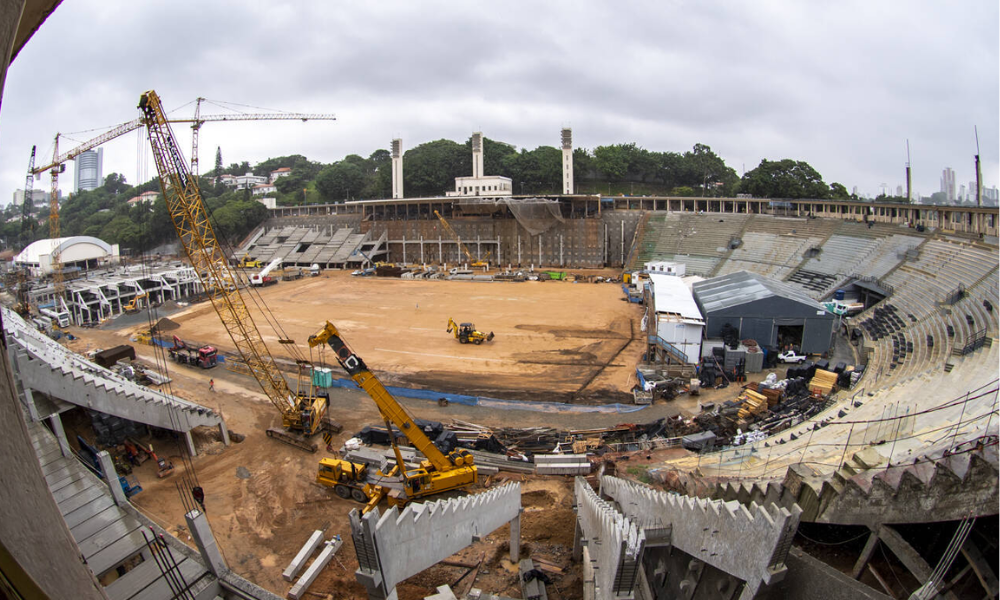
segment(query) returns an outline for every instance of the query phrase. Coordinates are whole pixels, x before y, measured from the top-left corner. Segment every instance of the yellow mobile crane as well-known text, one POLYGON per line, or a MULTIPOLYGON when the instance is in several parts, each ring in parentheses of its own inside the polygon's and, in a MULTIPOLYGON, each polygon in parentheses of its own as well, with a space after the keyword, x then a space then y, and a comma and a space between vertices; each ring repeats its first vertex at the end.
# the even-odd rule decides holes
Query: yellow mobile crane
POLYGON ((452 490, 467 488, 477 482, 477 469, 472 455, 466 449, 456 449, 445 455, 424 433, 413 419, 341 337, 336 327, 328 321, 324 328, 307 340, 311 348, 325 344, 332 349, 337 360, 358 386, 372 398, 386 424, 397 463, 389 473, 379 473, 373 478, 376 483, 365 483, 364 466, 337 459, 321 459, 317 479, 318 483, 333 488, 342 497, 346 498, 345 492, 358 500, 368 499, 364 512, 371 511, 388 493, 390 506, 401 506, 416 499, 452 490), (425 458, 416 469, 407 470, 401 453, 392 433, 394 425, 425 458), (392 489, 387 481, 398 475, 402 475, 402 490, 392 489), (352 489, 364 493, 353 493, 352 489))
MULTIPOLYGON (((177 144, 159 97, 153 90, 141 95, 138 108, 142 111, 142 121, 147 128, 165 202, 184 250, 240 355, 268 398, 281 413, 283 429, 267 429, 268 436, 313 452, 318 447, 307 439, 326 427, 339 431, 339 424, 324 422, 328 406, 328 395, 313 393, 311 385, 302 391, 301 372, 310 365, 307 361, 298 361, 300 380, 296 390, 292 391, 264 342, 237 285, 239 278, 231 267, 211 225, 208 213, 201 196, 196 177, 191 174, 177 144)), ((279 344, 295 344, 289 339, 280 339, 279 344)))
POLYGON ((461 251, 466 257, 472 267, 489 267, 488 260, 492 252, 491 250, 480 260, 473 259, 472 255, 448 221, 435 209, 434 214, 438 217, 446 231, 455 239, 461 251))

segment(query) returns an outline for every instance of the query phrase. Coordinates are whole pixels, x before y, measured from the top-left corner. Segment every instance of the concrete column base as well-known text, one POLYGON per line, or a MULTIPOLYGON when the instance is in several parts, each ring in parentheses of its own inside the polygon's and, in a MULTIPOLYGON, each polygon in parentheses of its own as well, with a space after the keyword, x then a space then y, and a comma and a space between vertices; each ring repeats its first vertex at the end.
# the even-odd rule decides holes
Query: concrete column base
POLYGON ((103 473, 104 473, 105 481, 111 492, 116 505, 123 506, 128 503, 128 501, 123 490, 110 454, 106 451, 100 451, 97 456, 103 473))
POLYGON ((197 547, 210 571, 217 577, 221 577, 228 573, 229 569, 215 540, 206 516, 198 510, 194 510, 184 515, 186 522, 197 547))
POLYGON ((521 534, 520 519, 520 512, 515 518, 510 521, 510 560, 513 564, 519 562, 521 534))
POLYGON ((50 416, 49 420, 60 447, 61 453, 64 457, 68 457, 72 456, 72 451, 70 447, 61 420, 59 412, 50 416))
POLYGON ((231 442, 229 436, 228 429, 224 421, 220 421, 219 425, 219 429, 222 440, 225 446, 229 446, 231 442))
POLYGON ((193 459, 197 454, 191 431, 186 431, 188 432, 184 432, 184 437, 188 448, 189 454, 193 459))

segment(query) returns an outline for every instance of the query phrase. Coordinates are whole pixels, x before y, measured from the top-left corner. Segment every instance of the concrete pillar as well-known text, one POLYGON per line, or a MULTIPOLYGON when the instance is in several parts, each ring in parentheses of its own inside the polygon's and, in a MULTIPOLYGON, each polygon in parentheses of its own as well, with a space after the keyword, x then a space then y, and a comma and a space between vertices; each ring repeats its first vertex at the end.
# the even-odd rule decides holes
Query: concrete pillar
POLYGON ((522 509, 515 518, 510 521, 510 540, 509 544, 510 548, 510 560, 512 563, 516 563, 520 560, 519 556, 521 536, 520 515, 522 509))
POLYGON ((343 545, 342 539, 338 536, 332 540, 326 542, 326 546, 317 558, 290 590, 287 595, 291 600, 299 600, 305 595, 307 590, 330 561, 339 548, 343 545))
POLYGON ((60 447, 61 452, 64 457, 68 457, 72 456, 72 451, 70 447, 61 420, 59 412, 50 416, 49 420, 60 447))
POLYGON ((193 438, 191 431, 186 431, 188 432, 184 432, 184 437, 187 444, 188 449, 190 457, 195 457, 197 454, 194 443, 193 438))
POLYGON ((105 477, 105 481, 111 492, 116 505, 123 506, 128 503, 127 499, 119 481, 118 476, 111 457, 107 451, 100 451, 97 456, 102 471, 105 477))
POLYGON ((230 440, 227 427, 225 422, 220 420, 219 427, 220 434, 223 442, 225 446, 230 445, 230 440))
POLYGON ((304 565, 307 560, 323 541, 323 531, 316 529, 291 562, 281 576, 287 581, 292 581, 304 565))
POLYGON ((185 514, 185 518, 189 530, 203 559, 211 572, 218 577, 222 577, 229 569, 219 549, 206 516, 197 509, 185 514))
POLYGON ((872 531, 852 571, 851 577, 856 580, 860 579, 865 567, 868 563, 872 554, 877 547, 879 539, 877 532, 872 531))

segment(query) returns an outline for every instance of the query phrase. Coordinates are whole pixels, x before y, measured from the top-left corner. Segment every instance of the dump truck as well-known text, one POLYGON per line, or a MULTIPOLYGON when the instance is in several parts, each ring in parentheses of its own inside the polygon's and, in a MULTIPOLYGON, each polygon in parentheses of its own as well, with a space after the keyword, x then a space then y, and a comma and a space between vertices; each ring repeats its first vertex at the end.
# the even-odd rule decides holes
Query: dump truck
POLYGON ((176 362, 206 369, 216 367, 218 358, 218 352, 216 348, 208 345, 203 346, 197 349, 189 347, 186 343, 176 336, 173 336, 174 344, 168 351, 171 358, 176 362))

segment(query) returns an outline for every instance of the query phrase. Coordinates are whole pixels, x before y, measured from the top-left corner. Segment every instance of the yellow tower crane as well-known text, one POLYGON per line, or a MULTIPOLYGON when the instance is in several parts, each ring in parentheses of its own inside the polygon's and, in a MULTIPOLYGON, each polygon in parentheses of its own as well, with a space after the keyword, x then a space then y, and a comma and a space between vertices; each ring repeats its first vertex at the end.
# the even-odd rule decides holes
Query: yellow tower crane
MULTIPOLYGON (((237 350, 267 397, 281 413, 284 430, 268 429, 269 436, 311 451, 318 448, 307 438, 330 426, 339 432, 339 424, 323 425, 328 406, 328 396, 321 393, 314 394, 311 385, 304 392, 300 386, 293 393, 264 342, 238 287, 239 277, 231 268, 210 222, 208 212, 203 202, 197 180, 190 172, 177 144, 158 95, 152 90, 141 95, 139 107, 143 115, 141 121, 146 127, 164 198, 182 246, 237 350)), ((299 361, 299 372, 310 365, 305 361, 299 361)), ((282 339, 278 343, 293 344, 292 340, 282 339)))
MULTIPOLYGON (((59 238, 60 230, 59 220, 58 175, 65 171, 65 163, 85 152, 143 126, 145 122, 141 118, 122 123, 113 127, 104 133, 64 153, 59 154, 59 144, 60 134, 56 134, 52 161, 44 166, 34 167, 31 172, 36 177, 48 171, 51 177, 51 189, 49 209, 49 238, 54 239, 59 238)), ((191 172, 197 177, 198 173, 198 134, 202 125, 208 122, 251 121, 272 120, 337 120, 334 114, 274 112, 200 115, 201 103, 206 99, 198 97, 196 105, 194 118, 171 118, 166 121, 170 123, 190 123, 193 131, 192 146, 191 172)), ((63 293, 62 278, 62 266, 57 248, 52 252, 51 260, 57 308, 63 293)))

